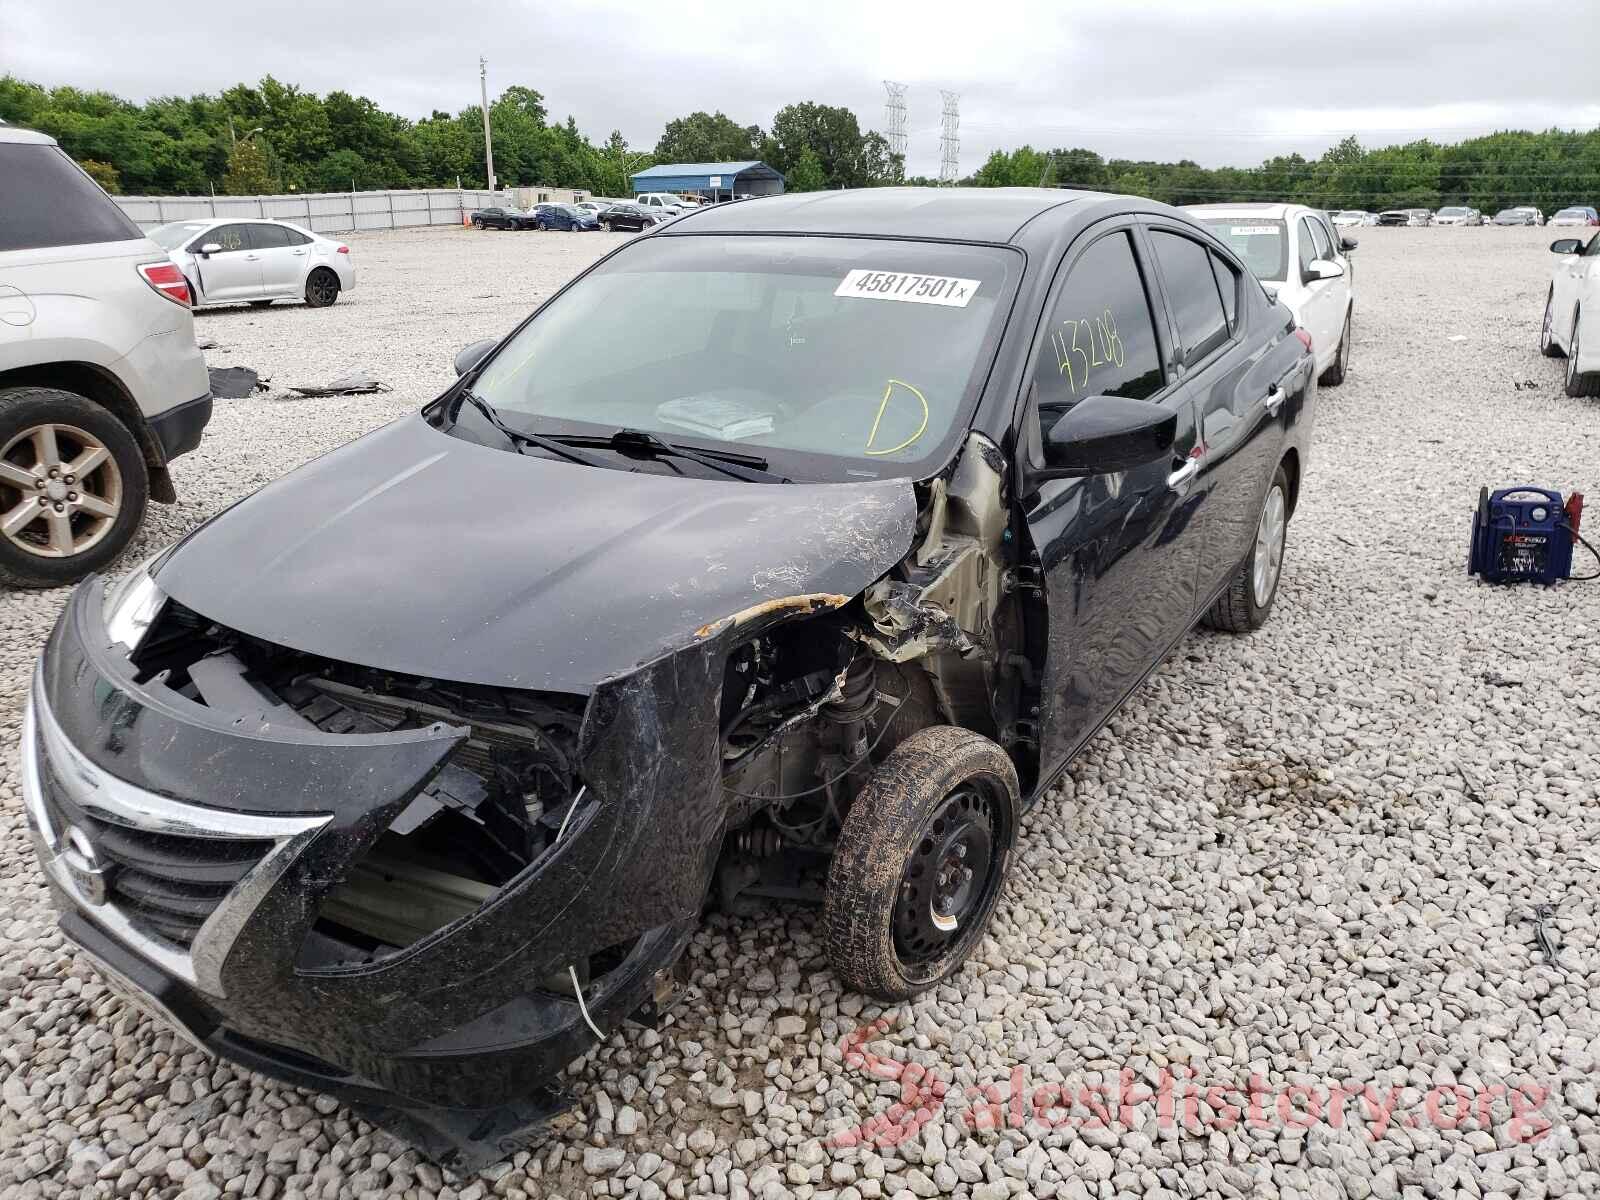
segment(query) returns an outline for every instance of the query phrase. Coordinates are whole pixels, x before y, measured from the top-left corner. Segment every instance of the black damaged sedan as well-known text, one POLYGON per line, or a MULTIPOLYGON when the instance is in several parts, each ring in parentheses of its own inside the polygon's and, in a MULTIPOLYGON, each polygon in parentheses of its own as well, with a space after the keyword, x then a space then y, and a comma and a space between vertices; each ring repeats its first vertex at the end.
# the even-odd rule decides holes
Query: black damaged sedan
POLYGON ((578 277, 501 342, 463 350, 455 383, 433 403, 263 488, 110 586, 95 577, 78 587, 41 657, 23 730, 23 791, 30 828, 66 934, 110 980, 209 1050, 281 1079, 334 1093, 456 1165, 497 1157, 565 1103, 556 1074, 624 1020, 657 1021, 679 991, 674 966, 707 906, 813 902, 835 970, 847 987, 897 1001, 950 977, 981 939, 1007 879, 1022 814, 1195 622, 1244 633, 1269 616, 1307 456, 1315 393, 1310 342, 1224 245, 1179 210, 1127 197, 1048 190, 889 189, 774 198, 698 211, 623 246, 578 277))

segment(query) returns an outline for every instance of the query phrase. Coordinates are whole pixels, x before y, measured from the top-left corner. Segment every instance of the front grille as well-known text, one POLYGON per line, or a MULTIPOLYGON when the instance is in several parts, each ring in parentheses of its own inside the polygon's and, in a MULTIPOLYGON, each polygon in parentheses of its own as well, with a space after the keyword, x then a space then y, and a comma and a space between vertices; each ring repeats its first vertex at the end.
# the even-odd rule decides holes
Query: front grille
POLYGON ((38 756, 44 801, 57 832, 74 825, 88 836, 98 856, 113 868, 108 873, 108 901, 142 932, 183 949, 189 948, 202 925, 226 896, 275 844, 271 839, 214 839, 156 832, 119 825, 91 815, 74 802, 53 771, 48 755, 38 756))

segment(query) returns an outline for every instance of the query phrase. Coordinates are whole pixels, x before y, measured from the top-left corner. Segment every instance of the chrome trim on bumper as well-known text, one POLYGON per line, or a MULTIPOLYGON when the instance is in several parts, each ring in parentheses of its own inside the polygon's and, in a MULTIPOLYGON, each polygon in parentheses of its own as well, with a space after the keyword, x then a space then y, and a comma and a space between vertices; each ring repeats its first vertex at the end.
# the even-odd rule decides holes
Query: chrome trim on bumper
POLYGON ((291 862, 332 816, 266 817, 189 805, 137 788, 96 766, 65 737, 45 702, 42 669, 36 669, 22 724, 21 775, 24 812, 32 830, 43 871, 85 916, 161 970, 217 998, 226 996, 220 977, 222 965, 248 919, 291 862), (271 840, 274 844, 206 919, 188 952, 145 935, 112 903, 94 903, 77 885, 62 861, 68 849, 64 830, 55 829, 45 802, 39 760, 45 754, 73 803, 98 820, 142 831, 193 838, 271 840))

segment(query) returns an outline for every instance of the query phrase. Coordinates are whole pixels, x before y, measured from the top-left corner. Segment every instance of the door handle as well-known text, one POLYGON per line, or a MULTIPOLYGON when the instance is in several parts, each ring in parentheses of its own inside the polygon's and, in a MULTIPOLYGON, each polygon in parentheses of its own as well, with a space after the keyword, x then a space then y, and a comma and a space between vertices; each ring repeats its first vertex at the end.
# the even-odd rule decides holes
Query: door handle
POLYGON ((306 252, 304 249, 296 249, 291 252, 297 256, 304 256, 306 252))
POLYGON ((245 255, 245 261, 256 261, 259 259, 259 255, 253 253, 245 255))
POLYGON ((1167 487, 1181 495, 1186 493, 1200 469, 1200 460, 1196 458, 1189 458, 1183 465, 1170 473, 1167 478, 1167 487))
POLYGON ((1286 399, 1287 394, 1280 385, 1274 385, 1264 397, 1263 404, 1269 416, 1276 416, 1286 399))

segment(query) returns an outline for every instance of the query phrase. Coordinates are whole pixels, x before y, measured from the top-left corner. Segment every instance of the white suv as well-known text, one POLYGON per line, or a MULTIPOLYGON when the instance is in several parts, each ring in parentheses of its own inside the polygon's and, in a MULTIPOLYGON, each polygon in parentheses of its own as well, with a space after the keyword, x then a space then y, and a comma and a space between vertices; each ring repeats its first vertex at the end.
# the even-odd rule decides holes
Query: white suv
POLYGON ((664 219, 679 215, 690 210, 692 206, 673 193, 654 192, 639 194, 633 202, 650 213, 664 219))
POLYGON ((169 503, 177 498, 166 468, 170 459, 196 447, 213 408, 206 365, 195 343, 189 291, 181 271, 57 145, 46 135, 0 124, 0 584, 41 587, 65 585, 110 563, 132 540, 150 498, 169 503))
POLYGON ((1326 212, 1291 204, 1188 205, 1188 211, 1226 242, 1276 298, 1290 308, 1298 325, 1310 333, 1322 385, 1333 386, 1343 382, 1349 361, 1354 296, 1352 255, 1358 242, 1335 228, 1326 212))

